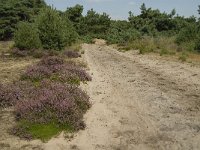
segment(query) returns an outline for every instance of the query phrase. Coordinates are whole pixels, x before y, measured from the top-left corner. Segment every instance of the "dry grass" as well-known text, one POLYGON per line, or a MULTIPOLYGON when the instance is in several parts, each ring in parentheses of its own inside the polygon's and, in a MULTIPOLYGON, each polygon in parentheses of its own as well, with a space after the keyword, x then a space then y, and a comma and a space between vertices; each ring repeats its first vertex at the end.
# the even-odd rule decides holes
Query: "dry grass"
POLYGON ((176 44, 175 44, 173 36, 172 38, 157 37, 159 38, 148 37, 144 37, 140 39, 137 39, 134 41, 127 43, 124 48, 126 50, 134 49, 136 50, 140 50, 140 52, 141 54, 154 52, 155 53, 159 53, 161 55, 165 55, 169 54, 170 55, 174 55, 178 50, 179 52, 179 46, 176 44))
POLYGON ((0 53, 4 53, 9 52, 12 47, 13 47, 14 43, 13 41, 0 41, 0 53))
POLYGON ((134 50, 139 50, 140 54, 149 54, 147 53, 159 54, 160 56, 169 57, 169 58, 178 60, 184 62, 189 62, 195 64, 200 64, 200 54, 195 52, 190 49, 192 49, 192 45, 180 45, 180 46, 175 43, 175 38, 173 37, 168 38, 166 37, 160 37, 156 38, 148 37, 143 37, 142 39, 138 39, 134 41, 130 42, 123 46, 118 47, 118 49, 123 51, 134 50))
MULTIPOLYGON (((19 79, 20 75, 25 71, 26 67, 37 62, 40 59, 36 59, 31 57, 26 57, 18 58, 10 57, 11 48, 13 47, 14 43, 13 41, 5 41, 7 42, 0 41, 0 83, 8 83, 19 79)), ((80 41, 65 49, 71 49, 76 51, 80 51, 82 42, 80 41)), ((78 60, 80 59, 71 59, 69 60, 74 60, 78 63, 77 64, 83 67, 85 67, 88 65, 78 60)))
POLYGON ((0 60, 0 82, 2 83, 6 83, 11 82, 15 80, 19 79, 19 78, 21 74, 25 69, 27 66, 32 64, 36 62, 37 61, 33 59, 31 60, 32 59, 26 60, 15 60, 10 59, 8 60, 0 60))
POLYGON ((200 54, 190 53, 188 57, 188 62, 192 62, 200 65, 200 54))
POLYGON ((67 49, 73 50, 76 51, 80 51, 82 47, 81 44, 82 46, 82 41, 77 41, 77 42, 72 44, 71 46, 66 48, 67 49))
MULTIPOLYGON (((0 59, 0 83, 8 83, 16 80, 19 79, 20 74, 22 73, 27 66, 32 64, 39 60, 31 58, 17 58, 1 56, 0 59)), ((11 47, 13 46, 13 42, 12 41, 2 42, 1 40, 0 45, 0 55, 5 54, 9 54, 10 52, 11 47)))

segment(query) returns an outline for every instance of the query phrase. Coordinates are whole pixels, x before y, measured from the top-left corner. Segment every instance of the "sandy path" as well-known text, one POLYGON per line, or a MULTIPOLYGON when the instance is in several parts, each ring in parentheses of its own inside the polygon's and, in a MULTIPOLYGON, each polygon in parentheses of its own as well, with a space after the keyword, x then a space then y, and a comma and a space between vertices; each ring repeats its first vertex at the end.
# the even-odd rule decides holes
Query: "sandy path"
MULTIPOLYGON (((77 133, 71 140, 67 139, 62 135, 49 141, 50 142, 44 144, 37 142, 38 147, 34 149, 59 150, 144 150, 163 150, 200 150, 200 68, 176 62, 160 59, 154 56, 144 55, 135 55, 131 52, 123 53, 119 52, 112 48, 101 44, 97 45, 84 44, 83 48, 85 51, 84 58, 88 65, 94 81, 88 83, 85 89, 91 97, 92 107, 85 116, 85 121, 87 125, 86 129, 77 133)), ((29 145, 27 149, 32 149, 29 145)))
POLYGON ((91 98, 93 105, 86 115, 85 120, 87 125, 87 129, 78 133, 73 140, 65 144, 63 139, 55 139, 46 144, 46 149, 52 148, 52 150, 56 148, 61 149, 100 150, 120 150, 165 149, 172 150, 178 149, 182 150, 195 149, 200 149, 200 110, 200 68, 196 67, 192 67, 187 64, 182 64, 178 62, 173 62, 158 59, 152 56, 136 55, 130 53, 121 53, 107 46, 97 45, 92 45, 84 44, 83 48, 85 51, 85 59, 88 64, 94 80, 87 86, 87 90, 91 98))

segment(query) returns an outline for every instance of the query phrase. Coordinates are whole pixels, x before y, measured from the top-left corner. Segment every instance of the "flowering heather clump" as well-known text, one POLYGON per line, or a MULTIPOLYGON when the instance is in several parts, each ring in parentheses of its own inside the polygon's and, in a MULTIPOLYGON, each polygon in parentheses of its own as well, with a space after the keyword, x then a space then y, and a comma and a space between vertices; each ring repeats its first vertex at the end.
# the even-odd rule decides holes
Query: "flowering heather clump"
POLYGON ((50 78, 50 79, 59 81, 63 82, 79 84, 80 81, 91 81, 91 77, 87 74, 85 70, 84 70, 73 62, 71 61, 66 61, 63 59, 59 57, 55 56, 51 56, 44 58, 36 65, 29 67, 26 71, 22 76, 22 79, 28 79, 32 81, 39 81, 45 78, 50 78))
POLYGON ((12 129, 11 133, 20 137, 28 139, 34 138, 47 139, 51 137, 64 130, 69 131, 82 129, 86 126, 83 121, 83 114, 89 109, 90 105, 88 96, 85 92, 78 88, 80 81, 90 81, 91 77, 78 65, 72 61, 66 61, 60 57, 54 56, 49 56, 44 58, 37 64, 29 67, 26 71, 21 77, 22 81, 19 81, 12 84, 2 85, 0 83, 0 107, 14 106, 16 119, 18 123, 16 127, 12 129))
POLYGON ((25 97, 29 93, 33 90, 33 85, 32 87, 30 82, 26 82, 20 81, 21 82, 16 82, 12 84, 10 84, 4 85, 0 84, 0 107, 6 108, 5 107, 16 105, 15 104, 15 103, 25 97))
POLYGON ((26 79, 30 79, 32 81, 39 81, 45 78, 50 78, 50 76, 51 76, 55 73, 56 73, 60 71, 64 68, 64 60, 62 58, 55 56, 51 56, 44 58, 36 65, 34 65, 28 68, 25 73, 21 76, 21 79, 25 80, 26 79))
POLYGON ((64 68, 63 70, 60 74, 60 76, 61 78, 66 80, 76 78, 81 81, 91 81, 92 79, 90 75, 86 73, 86 71, 79 67, 75 66, 65 66, 65 70, 64 68))
POLYGON ((0 85, 0 107, 5 107, 13 105, 12 104, 12 94, 10 94, 10 91, 8 87, 1 84, 0 85))
POLYGON ((25 98, 18 101, 17 102, 15 106, 15 111, 17 119, 18 120, 25 120, 29 122, 45 124, 50 123, 53 121, 61 125, 68 124, 72 125, 75 129, 79 129, 85 127, 82 125, 84 125, 82 120, 83 116, 83 113, 88 109, 90 105, 89 101, 89 97, 81 90, 76 87, 75 87, 61 83, 48 81, 49 80, 44 80, 46 81, 42 81, 40 86, 36 87, 32 91, 29 95, 25 96, 25 98))
POLYGON ((46 66, 59 65, 63 65, 65 61, 64 60, 63 58, 56 56, 48 56, 50 57, 46 57, 42 59, 39 63, 39 65, 46 66))
POLYGON ((47 78, 51 76, 53 72, 52 71, 50 68, 42 66, 32 66, 28 68, 24 74, 22 74, 21 79, 25 80, 26 79, 30 79, 32 81, 38 81, 44 79, 42 78, 47 78))
POLYGON ((67 73, 67 71, 70 72, 74 74, 78 77, 80 77, 78 78, 82 81, 91 81, 92 79, 90 75, 86 73, 86 71, 79 67, 66 67, 65 71, 64 72, 66 71, 67 73))
POLYGON ((82 112, 83 113, 84 113, 90 108, 89 97, 86 93, 79 88, 74 88, 72 94, 74 98, 77 105, 82 112))
POLYGON ((64 55, 68 57, 69 58, 77 58, 82 56, 77 52, 72 50, 68 50, 64 52, 64 55))

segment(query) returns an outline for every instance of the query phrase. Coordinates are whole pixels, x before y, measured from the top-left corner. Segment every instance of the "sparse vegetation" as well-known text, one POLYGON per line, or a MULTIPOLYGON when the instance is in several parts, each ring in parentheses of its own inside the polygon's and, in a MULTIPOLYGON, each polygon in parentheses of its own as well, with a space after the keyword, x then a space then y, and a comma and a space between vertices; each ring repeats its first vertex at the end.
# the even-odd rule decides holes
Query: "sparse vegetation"
POLYGON ((179 60, 182 60, 180 61, 185 62, 186 61, 188 57, 187 53, 183 52, 182 53, 180 57, 179 55, 179 60))

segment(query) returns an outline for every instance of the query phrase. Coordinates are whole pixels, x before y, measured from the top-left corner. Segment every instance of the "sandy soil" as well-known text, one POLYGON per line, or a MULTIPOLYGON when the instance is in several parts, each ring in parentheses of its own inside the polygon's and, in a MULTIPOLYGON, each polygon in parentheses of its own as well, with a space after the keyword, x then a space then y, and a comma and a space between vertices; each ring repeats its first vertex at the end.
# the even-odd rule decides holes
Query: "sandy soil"
MULTIPOLYGON (((27 142, 5 135, 4 140, 0 134, 0 148, 4 146, 4 149, 35 149, 58 150, 135 150, 185 150, 200 150, 200 68, 189 64, 185 64, 178 62, 161 59, 157 56, 143 55, 139 55, 133 51, 125 53, 120 52, 110 47, 106 46, 104 42, 100 41, 93 45, 84 44, 83 49, 85 50, 84 59, 88 64, 93 81, 83 87, 91 97, 92 107, 85 116, 85 121, 87 125, 86 129, 77 133, 71 138, 66 138, 67 135, 62 134, 58 137, 54 138, 47 143, 42 143, 38 141, 27 142), (13 142, 9 142, 11 138, 13 142)), ((4 118, 0 115, 0 121, 6 118, 4 114, 4 118)), ((0 126, 0 130, 8 128, 0 126)), ((10 110, 4 110, 5 112, 10 110)))

